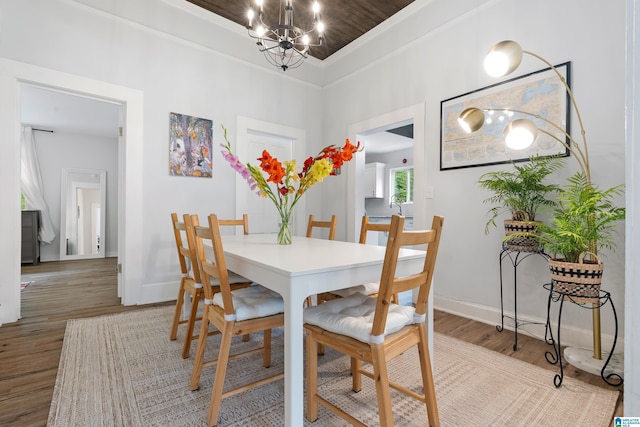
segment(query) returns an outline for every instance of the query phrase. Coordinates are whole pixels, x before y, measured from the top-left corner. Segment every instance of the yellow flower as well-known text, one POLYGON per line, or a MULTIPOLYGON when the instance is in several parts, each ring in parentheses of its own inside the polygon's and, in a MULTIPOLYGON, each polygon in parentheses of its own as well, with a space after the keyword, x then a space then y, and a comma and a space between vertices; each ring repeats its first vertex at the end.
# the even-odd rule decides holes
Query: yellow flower
POLYGON ((287 175, 292 174, 290 173, 295 173, 296 167, 296 161, 294 160, 285 160, 284 163, 287 175))
POLYGON ((311 177, 310 185, 311 185, 317 182, 322 182, 325 178, 331 174, 333 168, 332 164, 328 159, 324 158, 317 161, 311 166, 309 173, 311 177))

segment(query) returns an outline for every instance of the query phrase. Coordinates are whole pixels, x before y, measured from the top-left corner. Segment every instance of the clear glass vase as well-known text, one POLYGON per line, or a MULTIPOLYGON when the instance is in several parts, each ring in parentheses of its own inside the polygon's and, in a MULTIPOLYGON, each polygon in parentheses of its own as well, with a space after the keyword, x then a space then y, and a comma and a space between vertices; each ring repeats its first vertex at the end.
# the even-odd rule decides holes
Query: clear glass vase
POLYGON ((281 245, 288 245, 292 243, 292 237, 290 217, 287 216, 286 218, 283 217, 279 225, 279 229, 277 237, 277 243, 281 245))

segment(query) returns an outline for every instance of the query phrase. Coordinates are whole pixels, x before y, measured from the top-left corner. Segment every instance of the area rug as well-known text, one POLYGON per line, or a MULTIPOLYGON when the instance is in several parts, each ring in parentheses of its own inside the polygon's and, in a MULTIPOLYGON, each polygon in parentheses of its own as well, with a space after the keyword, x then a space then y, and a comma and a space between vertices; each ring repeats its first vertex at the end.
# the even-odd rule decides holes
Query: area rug
MULTIPOLYGON (((168 339, 173 307, 160 307, 101 317, 68 321, 48 421, 48 426, 205 426, 215 367, 205 368, 198 391, 190 391, 189 386, 195 344, 189 360, 180 358, 182 335, 175 342, 168 339)), ((437 333, 434 338, 434 364, 437 401, 442 426, 610 426, 618 394, 568 377, 557 390, 553 384, 553 372, 508 357, 437 333)), ((363 378, 363 390, 356 394, 350 390, 349 359, 328 348, 320 359, 319 388, 322 394, 371 426, 378 425, 374 385, 368 378, 363 378)), ((278 381, 226 399, 222 403, 219 426, 284 426, 284 382, 278 381)), ((281 329, 274 332, 272 368, 262 368, 260 355, 232 361, 227 376, 229 387, 283 370, 283 338, 281 329)), ((392 390, 393 409, 396 426, 427 426, 426 410, 423 405, 392 390)), ((419 391, 419 370, 416 351, 408 351, 390 363, 392 380, 419 391)), ((317 423, 305 422, 305 426, 345 426, 344 421, 321 407, 317 423)), ((258 346, 261 336, 255 333, 247 343, 239 338, 234 344, 238 349, 258 346)), ((220 337, 210 337, 207 357, 212 358, 220 337)))

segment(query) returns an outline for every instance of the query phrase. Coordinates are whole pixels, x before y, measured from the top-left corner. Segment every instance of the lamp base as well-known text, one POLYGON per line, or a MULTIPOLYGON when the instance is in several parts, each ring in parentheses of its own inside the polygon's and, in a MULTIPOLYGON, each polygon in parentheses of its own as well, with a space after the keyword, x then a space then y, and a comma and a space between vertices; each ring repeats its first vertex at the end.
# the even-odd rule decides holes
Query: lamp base
MULTIPOLYGON (((609 355, 610 354, 602 352, 602 359, 595 359, 593 356, 593 350, 589 349, 584 349, 573 347, 566 347, 564 350, 564 359, 571 365, 579 369, 595 375, 602 376, 602 369, 609 355)), ((604 374, 605 377, 612 373, 616 373, 621 376, 624 371, 624 359, 623 354, 614 353, 606 367, 604 374)))

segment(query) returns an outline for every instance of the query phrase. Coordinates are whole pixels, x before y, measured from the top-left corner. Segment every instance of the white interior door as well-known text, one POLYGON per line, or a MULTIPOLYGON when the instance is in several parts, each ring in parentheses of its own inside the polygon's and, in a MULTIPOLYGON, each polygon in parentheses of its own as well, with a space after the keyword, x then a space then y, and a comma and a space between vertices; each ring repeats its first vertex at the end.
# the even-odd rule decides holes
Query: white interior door
MULTIPOLYGON (((281 162, 292 159, 293 157, 293 141, 289 138, 278 136, 253 133, 248 134, 248 144, 247 148, 248 156, 248 162, 259 168, 259 162, 257 159, 262 156, 263 150, 267 150, 270 154, 281 162)), ((251 233, 275 233, 278 231, 279 215, 271 199, 258 197, 254 194, 249 197, 247 213, 249 214, 250 222, 250 229, 251 233)))
MULTIPOLYGON (((294 158, 302 162, 306 157, 306 134, 304 130, 239 116, 237 120, 237 145, 235 149, 238 158, 243 162, 248 162, 255 166, 259 166, 257 158, 262 156, 262 150, 267 149, 271 155, 282 161, 294 158)), ((258 197, 255 192, 250 190, 246 182, 240 175, 236 173, 236 216, 249 213, 249 233, 276 233, 279 221, 279 217, 276 209, 271 200, 258 197)), ((302 220, 306 217, 305 198, 303 197, 297 202, 293 215, 293 227, 294 235, 304 235, 306 228, 306 221, 302 220)), ((296 169, 300 170, 301 164, 296 169)))

